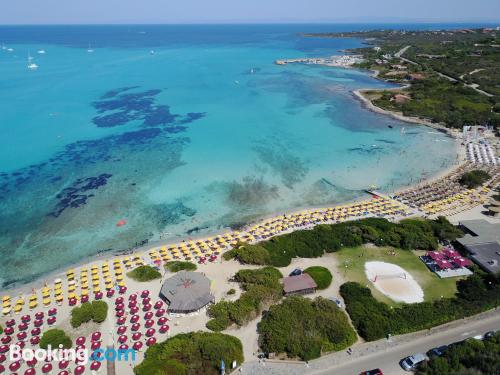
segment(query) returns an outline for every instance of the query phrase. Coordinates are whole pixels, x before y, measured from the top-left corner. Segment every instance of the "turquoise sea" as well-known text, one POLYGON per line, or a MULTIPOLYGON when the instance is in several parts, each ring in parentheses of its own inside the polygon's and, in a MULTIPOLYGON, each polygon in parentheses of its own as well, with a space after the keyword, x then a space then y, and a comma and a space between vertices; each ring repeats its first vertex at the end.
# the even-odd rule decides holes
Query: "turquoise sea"
POLYGON ((362 40, 302 38, 298 33, 307 32, 367 29, 366 25, 286 25, 138 26, 46 26, 0 27, 0 106, 0 256, 0 283, 4 288, 32 281, 62 267, 102 253, 120 251, 150 241, 202 235, 237 226, 265 215, 306 207, 330 205, 364 196, 363 190, 372 184, 387 192, 432 175, 456 162, 454 143, 449 137, 426 127, 407 124, 367 111, 352 95, 353 88, 389 86, 360 71, 302 65, 276 66, 275 59, 340 54, 343 49, 362 45, 362 40), (29 54, 39 69, 27 69, 29 54), (118 220, 126 220, 126 225, 116 226, 118 220))

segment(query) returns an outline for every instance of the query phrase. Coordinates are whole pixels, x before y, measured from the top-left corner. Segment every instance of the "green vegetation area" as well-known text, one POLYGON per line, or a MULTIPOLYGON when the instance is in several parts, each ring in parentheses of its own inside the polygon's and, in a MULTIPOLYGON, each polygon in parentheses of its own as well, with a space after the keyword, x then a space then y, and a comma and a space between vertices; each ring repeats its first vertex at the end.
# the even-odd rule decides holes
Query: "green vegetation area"
POLYGON ((143 282, 150 281, 152 280, 161 278, 161 273, 157 270, 150 266, 144 265, 138 267, 131 271, 127 273, 127 276, 131 278, 136 281, 143 282))
POLYGON ((178 272, 182 270, 189 271, 195 271, 197 268, 196 264, 186 261, 171 261, 166 264, 165 267, 166 268, 171 272, 178 272))
POLYGON ((451 375, 462 374, 487 375, 500 373, 500 333, 497 333, 492 336, 481 340, 470 339, 450 346, 442 357, 435 357, 419 366, 416 372, 417 375, 451 375))
POLYGON ((498 306, 500 302, 500 275, 488 275, 478 272, 468 278, 457 282, 457 295, 453 298, 445 298, 431 302, 426 302, 404 305, 394 308, 375 299, 369 289, 355 282, 347 282, 341 286, 340 292, 346 304, 346 309, 359 335, 369 342, 385 337, 389 334, 395 335, 407 333, 430 328, 450 321, 467 317, 498 306))
POLYGON ((313 266, 305 269, 304 272, 310 275, 317 285, 317 289, 324 289, 328 288, 331 284, 333 278, 331 272, 327 268, 320 266, 313 266))
POLYGON ((457 291, 456 286, 457 278, 440 278, 434 273, 429 271, 425 264, 418 257, 418 255, 424 255, 425 251, 418 251, 414 252, 387 247, 362 247, 344 248, 334 254, 337 259, 338 270, 344 280, 352 281, 369 287, 376 299, 394 307, 400 305, 400 303, 395 302, 376 289, 366 276, 365 269, 365 263, 369 261, 380 261, 395 264, 406 270, 418 283, 424 292, 424 297, 425 301, 431 301, 439 299, 443 296, 445 298, 453 297, 457 291))
POLYGON ((459 181, 460 183, 461 184, 469 188, 475 188, 480 186, 486 182, 490 180, 491 176, 486 172, 482 170, 474 170, 467 172, 462 175, 459 181))
POLYGON ((236 273, 235 280, 240 282, 244 291, 238 300, 233 302, 224 300, 209 306, 208 310, 208 314, 211 319, 206 324, 207 328, 214 331, 221 331, 234 324, 241 326, 258 316, 266 305, 280 300, 282 296, 282 286, 279 280, 283 277, 280 271, 272 267, 266 267, 254 270, 241 270, 236 273))
POLYGON ((320 357, 322 353, 344 349, 354 343, 357 338, 355 333, 351 326, 345 313, 336 306, 334 302, 320 297, 312 300, 299 296, 294 296, 286 299, 280 304, 272 306, 258 325, 260 347, 267 353, 286 353, 289 358, 299 357, 303 360, 309 360, 320 357))
POLYGON ((107 316, 108 306, 106 302, 102 301, 92 301, 81 304, 81 306, 73 308, 71 312, 71 318, 70 322, 73 328, 77 328, 83 324, 92 320, 93 322, 100 323, 104 322, 107 316))
POLYGON ((438 245, 437 239, 444 239, 453 240, 462 235, 461 231, 448 222, 445 218, 439 218, 435 220, 407 219, 395 224, 383 218, 369 218, 361 220, 329 225, 319 225, 310 230, 304 230, 274 237, 267 241, 263 241, 255 245, 238 245, 223 255, 226 260, 236 258, 242 263, 257 264, 267 264, 278 267, 288 266, 292 258, 297 257, 309 258, 322 256, 326 252, 334 252, 346 247, 356 247, 366 243, 373 243, 377 246, 388 246, 405 249, 436 249, 438 245))
POLYGON ((3 332, 3 328, 1 324, 0 326, 0 334, 4 333, 3 332))
POLYGON ((235 337, 219 333, 203 332, 199 331, 185 334, 179 334, 169 339, 162 343, 156 344, 147 349, 143 362, 134 368, 135 375, 151 375, 155 374, 170 375, 218 375, 221 371, 221 361, 223 360, 228 369, 234 360, 240 365, 244 361, 242 344, 240 340, 235 337))
POLYGON ((500 122, 500 47, 500 31, 492 29, 476 29, 472 30, 407 31, 399 30, 377 30, 365 32, 305 34, 314 37, 346 37, 363 38, 369 46, 351 51, 363 55, 365 61, 358 67, 378 71, 380 78, 403 83, 412 82, 411 86, 402 92, 410 98, 397 103, 393 98, 395 92, 382 91, 380 97, 373 102, 384 109, 400 111, 407 116, 425 117, 435 122, 441 122, 450 127, 459 128, 463 125, 490 124, 498 129, 500 122), (407 46, 411 46, 402 55, 406 61, 399 58, 396 53, 407 46), (419 78, 412 78, 414 73, 420 74, 419 78), (468 86, 472 86, 484 92, 479 92, 468 86))
POLYGON ((66 334, 63 330, 57 329, 49 329, 43 333, 40 342, 39 346, 43 349, 47 349, 50 344, 53 349, 59 348, 59 345, 62 345, 63 348, 67 349, 72 347, 72 342, 70 338, 66 334))
POLYGON ((236 292, 237 291, 233 288, 232 288, 228 290, 227 295, 234 295, 236 292))

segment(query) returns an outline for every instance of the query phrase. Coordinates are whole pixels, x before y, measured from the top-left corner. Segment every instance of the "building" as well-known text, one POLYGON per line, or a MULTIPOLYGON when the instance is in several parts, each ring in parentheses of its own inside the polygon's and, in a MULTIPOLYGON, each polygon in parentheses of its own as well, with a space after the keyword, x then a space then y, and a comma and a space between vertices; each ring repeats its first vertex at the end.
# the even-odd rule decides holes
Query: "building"
POLYGON ((211 293, 210 286, 210 281, 206 276, 201 273, 197 272, 180 271, 174 276, 166 280, 162 286, 160 292, 160 296, 168 305, 168 311, 175 313, 188 313, 197 311, 213 301, 214 303, 214 297, 211 293))
POLYGON ((317 285, 310 275, 304 272, 303 274, 295 276, 288 276, 283 279, 283 287, 285 296, 297 295, 301 295, 313 293, 316 291, 317 285))
POLYGON ((470 220, 460 222, 459 225, 464 232, 466 233, 464 237, 457 239, 457 242, 461 244, 465 250, 469 253, 469 257, 483 269, 490 273, 496 273, 500 272, 500 224, 491 223, 485 220, 470 220))

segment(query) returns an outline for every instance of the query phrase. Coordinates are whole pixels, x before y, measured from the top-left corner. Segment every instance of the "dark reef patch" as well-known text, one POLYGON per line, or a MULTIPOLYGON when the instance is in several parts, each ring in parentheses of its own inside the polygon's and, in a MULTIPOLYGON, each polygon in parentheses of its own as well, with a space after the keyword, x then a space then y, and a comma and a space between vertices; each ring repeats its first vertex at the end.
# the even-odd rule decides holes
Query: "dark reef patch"
POLYGON ((267 184, 262 177, 254 177, 246 176, 241 182, 235 181, 227 183, 226 187, 227 189, 227 200, 230 205, 237 206, 241 208, 251 208, 255 206, 262 206, 275 199, 279 198, 279 194, 277 186, 267 184))
POLYGON ((395 144, 398 142, 394 141, 385 139, 376 139, 375 141, 384 143, 389 144, 395 144))
POLYGON ((186 206, 182 201, 179 200, 173 203, 161 204, 152 206, 151 209, 153 217, 155 217, 155 223, 157 223, 158 229, 162 229, 167 226, 174 224, 178 224, 182 222, 188 218, 192 217, 196 214, 196 210, 186 206))
POLYGON ((105 173, 95 177, 80 178, 75 181, 72 185, 62 190, 56 197, 59 200, 55 208, 48 216, 59 217, 67 208, 77 208, 86 204, 89 198, 93 197, 95 194, 87 194, 87 192, 99 189, 101 187, 106 185, 108 180, 113 175, 105 173))
POLYGON ((348 151, 351 152, 356 152, 356 153, 372 155, 383 153, 383 148, 375 145, 362 145, 358 147, 349 148, 348 151))

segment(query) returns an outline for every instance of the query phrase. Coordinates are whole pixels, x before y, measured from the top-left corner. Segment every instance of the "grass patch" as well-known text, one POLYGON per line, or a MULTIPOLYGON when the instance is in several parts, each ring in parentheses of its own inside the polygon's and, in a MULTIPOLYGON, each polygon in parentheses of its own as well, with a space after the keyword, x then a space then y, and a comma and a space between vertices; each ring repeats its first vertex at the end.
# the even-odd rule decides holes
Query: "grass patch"
POLYGON ((196 264, 186 261, 171 261, 166 264, 165 267, 167 269, 171 272, 178 272, 182 270, 189 271, 195 271, 197 268, 196 264))
POLYGON ((338 251, 334 255, 338 260, 338 270, 345 281, 352 281, 357 282, 371 289, 373 296, 382 302, 394 306, 400 305, 378 291, 367 278, 365 273, 364 264, 368 261, 380 261, 395 264, 403 268, 412 275, 424 291, 424 301, 431 301, 439 299, 443 296, 445 298, 453 297, 457 290, 456 283, 460 278, 441 279, 436 274, 432 273, 418 257, 418 255, 423 255, 424 251, 410 251, 385 247, 364 247, 345 248, 338 251), (392 251, 397 255, 390 255, 392 251))
POLYGON ((305 269, 304 272, 310 275, 317 285, 317 289, 324 289, 328 288, 331 284, 333 278, 331 272, 327 268, 320 266, 313 266, 305 269))
POLYGON ((161 273, 157 270, 150 266, 144 265, 138 267, 131 271, 127 273, 127 276, 131 278, 136 281, 143 282, 151 281, 152 280, 161 278, 161 273))

